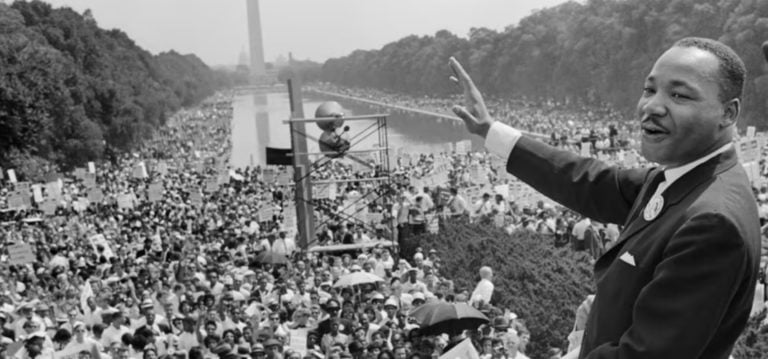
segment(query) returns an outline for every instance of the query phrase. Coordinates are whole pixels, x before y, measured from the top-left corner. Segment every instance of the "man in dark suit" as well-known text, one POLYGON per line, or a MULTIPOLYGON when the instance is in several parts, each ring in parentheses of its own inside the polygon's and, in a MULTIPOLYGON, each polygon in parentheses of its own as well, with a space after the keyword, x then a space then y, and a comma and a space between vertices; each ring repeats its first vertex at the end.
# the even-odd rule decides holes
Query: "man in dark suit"
POLYGON ((637 117, 642 129, 642 154, 660 166, 648 169, 620 169, 590 158, 583 158, 521 135, 519 131, 493 120, 488 114, 481 95, 459 63, 451 57, 450 64, 464 92, 465 106, 454 106, 454 112, 463 119, 470 132, 484 137, 486 146, 492 152, 507 157, 507 170, 551 198, 597 221, 621 224, 624 228, 616 244, 598 259, 594 269, 597 290, 581 346, 579 358, 728 358, 734 343, 746 325, 753 299, 760 257, 760 238, 757 209, 746 174, 738 162, 732 141, 733 130, 741 108, 741 96, 745 75, 745 65, 732 49, 716 41, 697 38, 687 38, 679 41, 658 58, 646 79, 637 108, 637 117))

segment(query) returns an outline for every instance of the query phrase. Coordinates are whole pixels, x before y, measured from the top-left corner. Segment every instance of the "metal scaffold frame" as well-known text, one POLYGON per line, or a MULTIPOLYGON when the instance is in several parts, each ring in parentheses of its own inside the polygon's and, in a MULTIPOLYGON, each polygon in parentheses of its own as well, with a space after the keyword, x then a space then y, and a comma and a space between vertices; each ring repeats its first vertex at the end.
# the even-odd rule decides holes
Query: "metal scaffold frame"
MULTIPOLYGON (((392 199, 394 192, 389 152, 387 124, 387 114, 378 114, 344 117, 343 121, 375 120, 371 125, 351 135, 349 149, 343 152, 338 158, 350 159, 368 167, 373 168, 370 162, 356 156, 361 154, 378 153, 379 175, 373 178, 312 180, 312 174, 330 164, 339 153, 326 151, 312 152, 307 151, 307 140, 320 141, 307 133, 305 124, 339 120, 335 118, 304 118, 302 94, 299 82, 295 79, 287 80, 291 111, 291 118, 283 122, 289 125, 291 140, 291 154, 293 158, 295 193, 299 239, 298 244, 301 249, 306 250, 316 243, 316 228, 330 221, 330 217, 316 226, 314 213, 318 206, 313 199, 313 189, 315 185, 340 184, 354 182, 375 182, 380 183, 367 193, 362 193, 359 198, 334 214, 342 220, 353 222, 357 225, 362 225, 371 233, 375 233, 376 228, 354 216, 361 211, 357 207, 357 203, 374 194, 374 201, 381 199, 392 199), (360 142, 374 134, 378 135, 378 147, 367 149, 360 148, 360 142), (355 209, 351 216, 346 211, 351 207, 355 209), (312 162, 310 156, 322 156, 312 162), (376 188, 382 193, 375 193, 376 188)), ((395 233, 393 220, 385 220, 391 236, 395 233)))

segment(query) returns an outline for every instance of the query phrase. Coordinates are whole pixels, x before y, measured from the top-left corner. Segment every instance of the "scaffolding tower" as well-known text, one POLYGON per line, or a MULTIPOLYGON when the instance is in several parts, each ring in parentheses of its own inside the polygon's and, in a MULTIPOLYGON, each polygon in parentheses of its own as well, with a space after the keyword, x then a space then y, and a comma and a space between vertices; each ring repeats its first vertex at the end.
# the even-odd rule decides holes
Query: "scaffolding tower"
MULTIPOLYGON (((342 153, 324 151, 310 152, 306 149, 308 140, 319 142, 317 138, 307 133, 305 124, 339 120, 335 118, 304 118, 302 94, 299 81, 293 77, 287 81, 290 102, 291 118, 283 122, 289 125, 292 145, 291 150, 293 161, 298 232, 299 236, 298 245, 303 250, 307 250, 317 244, 316 229, 336 218, 365 228, 370 233, 375 233, 379 225, 386 226, 391 235, 390 239, 396 244, 394 222, 383 215, 383 223, 372 223, 355 215, 364 211, 367 207, 360 207, 360 201, 375 201, 382 200, 386 203, 390 203, 394 192, 387 131, 387 114, 378 114, 344 117, 343 121, 372 121, 370 126, 350 134, 350 148, 342 153), (313 190, 319 186, 347 184, 351 182, 374 182, 374 186, 349 203, 339 210, 335 208, 323 208, 318 201, 313 198, 313 190), (375 171, 375 176, 368 178, 334 179, 317 180, 312 178, 313 174, 331 164, 336 158, 352 160, 375 171), (360 145, 364 139, 376 135, 378 140, 376 147, 365 149, 360 145), (315 212, 323 213, 323 211, 336 211, 316 225, 315 212), (373 154, 374 162, 359 156, 373 154)), ((385 205, 382 212, 388 211, 385 205)))

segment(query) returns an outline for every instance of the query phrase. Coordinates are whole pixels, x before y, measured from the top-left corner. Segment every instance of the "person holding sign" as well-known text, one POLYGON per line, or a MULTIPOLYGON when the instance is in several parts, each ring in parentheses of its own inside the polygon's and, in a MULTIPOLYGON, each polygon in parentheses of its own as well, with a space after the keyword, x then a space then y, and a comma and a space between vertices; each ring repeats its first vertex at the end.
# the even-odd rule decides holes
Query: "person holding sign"
POLYGON ((720 42, 699 38, 686 38, 677 42, 659 57, 645 80, 637 107, 637 119, 642 129, 642 155, 660 166, 643 169, 623 169, 552 147, 522 135, 518 130, 496 121, 490 116, 479 91, 463 68, 453 57, 450 66, 464 94, 464 105, 452 108, 471 132, 484 138, 486 149, 507 158, 507 171, 549 197, 597 221, 625 225, 617 242, 595 262, 594 269, 597 291, 584 331, 578 358, 728 358, 737 338, 745 327, 750 313, 760 261, 760 236, 757 209, 746 174, 739 164, 732 141, 733 128, 739 116, 746 66, 733 50, 720 42))

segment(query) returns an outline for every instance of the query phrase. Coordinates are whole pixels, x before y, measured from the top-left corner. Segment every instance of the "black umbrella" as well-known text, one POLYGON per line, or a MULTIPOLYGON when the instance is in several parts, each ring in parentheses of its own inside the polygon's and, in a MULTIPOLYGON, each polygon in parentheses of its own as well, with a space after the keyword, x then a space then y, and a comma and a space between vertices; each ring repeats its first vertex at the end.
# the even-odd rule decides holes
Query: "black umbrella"
POLYGON ((464 330, 472 330, 477 329, 480 325, 488 323, 489 319, 482 313, 478 310, 466 303, 431 302, 420 306, 412 310, 410 314, 421 326, 419 333, 423 335, 435 335, 445 333, 453 335, 457 334, 464 330))

